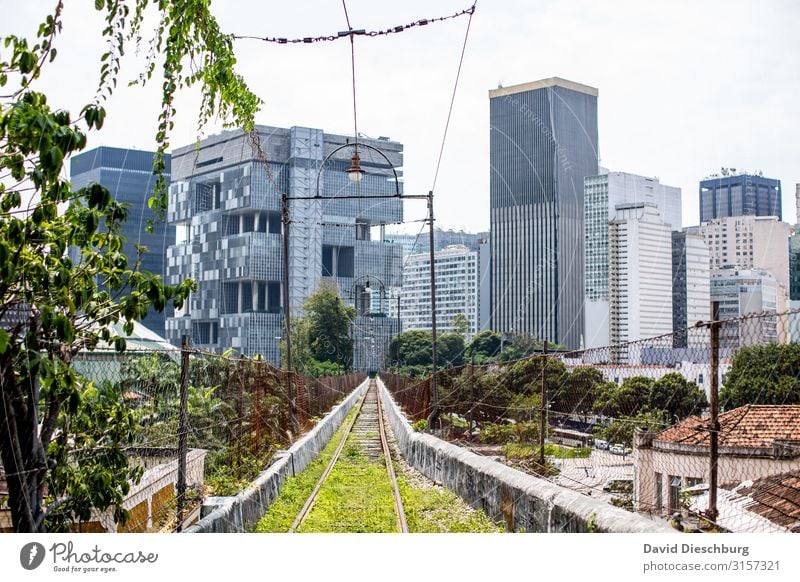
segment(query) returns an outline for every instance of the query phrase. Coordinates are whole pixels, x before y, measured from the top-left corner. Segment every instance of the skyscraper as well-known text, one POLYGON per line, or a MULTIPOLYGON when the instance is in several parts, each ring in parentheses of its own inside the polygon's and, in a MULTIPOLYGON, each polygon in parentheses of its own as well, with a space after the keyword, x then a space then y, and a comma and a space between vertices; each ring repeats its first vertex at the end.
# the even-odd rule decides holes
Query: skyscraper
MULTIPOLYGON (((609 318, 610 344, 616 345, 669 333, 672 331, 672 298, 671 294, 672 274, 671 226, 663 222, 654 204, 643 202, 617 205, 614 219, 610 222, 609 237, 609 318)), ((621 361, 638 364, 627 360, 628 352, 623 348, 621 361)))
POLYGON ((492 328, 501 332, 530 335, 576 348, 580 346, 583 330, 583 244, 583 177, 598 174, 597 89, 556 77, 490 91, 490 198, 492 297, 492 328))
MULTIPOLYGON (((165 257, 166 249, 175 242, 175 230, 167 227, 165 220, 158 221, 156 215, 148 206, 148 199, 152 196, 156 183, 156 178, 153 174, 153 152, 102 146, 75 156, 70 159, 70 172, 73 189, 77 190, 92 183, 97 183, 107 188, 116 201, 128 204, 129 213, 127 222, 123 225, 122 234, 127 240, 122 248, 129 260, 130 267, 138 255, 134 245, 146 247, 147 251, 142 255, 140 269, 160 276, 166 280, 165 257), (149 220, 153 220, 153 232, 147 232, 146 228, 149 220)), ((146 327, 161 336, 165 335, 165 313, 151 311, 142 322, 146 327)), ((165 177, 170 180, 170 156, 166 155, 165 177)))
POLYGON ((681 188, 661 184, 658 179, 624 172, 605 172, 598 175, 585 177, 584 188, 585 252, 585 320, 584 347, 590 348, 610 345, 609 318, 609 278, 610 274, 609 251, 609 240, 610 222, 617 218, 617 206, 644 203, 653 206, 661 221, 665 223, 674 231, 681 228, 681 188))
MULTIPOLYGON (((301 316, 305 300, 316 291, 321 280, 335 283, 344 301, 358 308, 353 324, 355 368, 363 370, 382 364, 390 336, 396 332, 396 322, 384 313, 375 313, 365 299, 375 287, 382 287, 386 296, 390 288, 401 287, 402 246, 389 244, 382 239, 383 225, 402 222, 402 201, 395 198, 372 200, 351 197, 395 194, 394 174, 384 159, 365 148, 359 150, 364 174, 360 182, 352 183, 347 173, 354 150, 343 148, 323 165, 327 156, 349 141, 346 136, 325 133, 320 129, 293 127, 289 129, 257 126, 261 150, 254 149, 248 136, 237 130, 207 138, 198 145, 179 148, 173 152, 173 183, 170 189, 168 218, 179 234, 176 244, 168 249, 170 283, 191 275, 200 285, 180 313, 168 321, 168 339, 177 344, 182 334, 190 334, 195 345, 217 351, 233 348, 246 355, 260 354, 273 363, 280 362, 279 345, 283 335, 282 288, 281 192, 293 197, 315 197, 319 183, 320 200, 290 200, 289 291, 292 316, 301 316)), ((359 141, 381 150, 395 169, 402 167, 402 144, 384 139, 359 141)))
POLYGON ((782 217, 781 196, 781 184, 779 180, 767 178, 760 175, 751 175, 745 173, 734 175, 735 169, 723 168, 723 175, 713 175, 700 182, 700 221, 705 222, 718 218, 747 215, 764 216, 776 216, 780 221, 782 217))
POLYGON ((676 333, 673 342, 674 347, 687 347, 688 335, 684 330, 695 325, 699 321, 707 321, 711 319, 710 296, 710 257, 708 248, 702 236, 694 231, 672 231, 672 262, 673 278, 672 283, 673 329, 676 333))

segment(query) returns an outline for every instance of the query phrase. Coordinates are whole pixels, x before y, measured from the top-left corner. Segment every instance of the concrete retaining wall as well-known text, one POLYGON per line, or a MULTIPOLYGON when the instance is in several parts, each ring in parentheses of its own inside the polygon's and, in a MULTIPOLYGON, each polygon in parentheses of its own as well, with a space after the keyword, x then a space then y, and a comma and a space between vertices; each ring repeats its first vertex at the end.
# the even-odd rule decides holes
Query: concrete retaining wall
POLYGON ((662 522, 629 512, 514 469, 427 434, 414 432, 409 423, 383 384, 379 381, 387 415, 400 449, 408 463, 428 477, 451 490, 473 507, 482 509, 494 519, 504 521, 509 531, 546 532, 585 532, 589 531, 623 533, 634 532, 660 533, 677 532, 662 522))
POLYGON ((277 460, 253 482, 249 488, 235 497, 214 498, 217 506, 196 524, 184 530, 188 533, 229 533, 245 531, 259 520, 279 493, 287 478, 300 472, 307 467, 310 462, 316 458, 338 429, 349 412, 367 388, 369 380, 366 380, 330 412, 310 431, 290 447, 282 457, 277 460))

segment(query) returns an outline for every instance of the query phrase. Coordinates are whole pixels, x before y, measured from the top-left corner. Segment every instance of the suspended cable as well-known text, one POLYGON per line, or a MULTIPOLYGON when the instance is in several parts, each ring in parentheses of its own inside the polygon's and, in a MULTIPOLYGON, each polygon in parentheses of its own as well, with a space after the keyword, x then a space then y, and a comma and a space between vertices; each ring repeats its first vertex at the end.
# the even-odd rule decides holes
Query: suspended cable
POLYGON ((354 35, 373 37, 400 33, 416 27, 423 26, 456 18, 466 15, 471 16, 476 8, 474 4, 466 9, 451 15, 441 17, 422 19, 407 24, 391 27, 386 29, 367 31, 363 29, 354 30, 350 27, 348 18, 348 31, 340 31, 335 34, 312 37, 289 38, 283 37, 262 37, 251 35, 230 35, 235 40, 241 40, 245 39, 258 40, 265 42, 279 44, 310 44, 320 42, 325 42, 338 40, 349 36, 351 40, 354 35))
POLYGON ((460 57, 456 76, 446 122, 443 135, 432 187, 430 191, 435 191, 447 136, 460 76, 471 25, 472 17, 477 4, 477 0, 471 8, 460 57))

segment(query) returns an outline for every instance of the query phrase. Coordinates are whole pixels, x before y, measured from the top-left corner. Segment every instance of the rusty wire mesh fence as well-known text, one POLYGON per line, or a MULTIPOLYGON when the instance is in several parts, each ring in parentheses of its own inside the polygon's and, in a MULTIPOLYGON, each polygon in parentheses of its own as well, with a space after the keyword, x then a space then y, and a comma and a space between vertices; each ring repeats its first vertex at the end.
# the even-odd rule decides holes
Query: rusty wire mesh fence
MULTIPOLYGON (((510 465, 629 510, 672 521, 676 528, 691 531, 775 532, 800 531, 800 309, 781 313, 761 313, 710 322, 670 334, 613 346, 575 351, 553 350, 516 361, 462 366, 438 371, 437 379, 441 425, 435 427, 441 436, 483 454, 495 455, 510 465)), ((413 378, 395 374, 381 374, 385 384, 413 422, 428 418, 432 409, 431 378, 413 378)))
POLYGON ((286 372, 260 360, 208 353, 193 349, 135 350, 120 354, 112 351, 81 352, 72 364, 78 372, 97 386, 117 394, 135 421, 135 429, 125 451, 130 463, 141 466, 141 478, 132 483, 123 507, 128 511, 128 521, 115 523, 111 512, 94 512, 89 522, 75 524, 75 531, 116 531, 120 532, 171 531, 177 527, 179 512, 182 524, 196 519, 203 496, 235 495, 265 469, 276 451, 288 446, 301 435, 293 431, 288 398, 290 378, 300 432, 304 432, 363 381, 364 373, 317 378, 286 372), (179 501, 181 442, 181 381, 183 372, 187 378, 185 407, 186 417, 186 495, 179 501))

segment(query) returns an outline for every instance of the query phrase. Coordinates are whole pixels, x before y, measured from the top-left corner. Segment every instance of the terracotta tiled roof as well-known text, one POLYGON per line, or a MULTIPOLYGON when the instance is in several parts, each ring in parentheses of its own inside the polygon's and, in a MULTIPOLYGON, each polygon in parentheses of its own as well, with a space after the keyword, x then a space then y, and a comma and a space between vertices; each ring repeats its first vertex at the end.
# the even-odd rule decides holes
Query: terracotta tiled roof
MULTIPOLYGON (((800 405, 746 405, 724 413, 719 416, 720 427, 719 447, 766 448, 773 447, 775 441, 791 441, 800 442, 800 405)), ((697 430, 708 425, 708 419, 701 419, 697 417, 689 417, 676 425, 657 434, 653 442, 678 443, 692 445, 709 445, 710 436, 708 430, 697 430)))
POLYGON ((747 510, 757 514, 793 532, 800 532, 800 471, 793 471, 759 479, 751 483, 747 482, 740 485, 733 491, 737 494, 746 497, 753 501, 744 506, 747 510))

